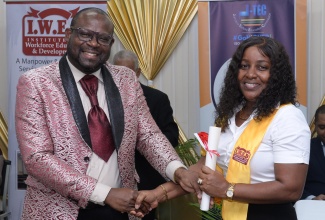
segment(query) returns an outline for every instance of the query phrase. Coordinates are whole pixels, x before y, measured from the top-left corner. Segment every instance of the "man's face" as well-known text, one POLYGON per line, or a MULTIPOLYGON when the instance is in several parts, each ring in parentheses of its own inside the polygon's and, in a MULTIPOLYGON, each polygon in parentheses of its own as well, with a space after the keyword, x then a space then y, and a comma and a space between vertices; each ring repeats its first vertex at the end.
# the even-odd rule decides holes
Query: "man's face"
POLYGON ((318 114, 317 120, 315 122, 315 126, 318 137, 322 140, 323 143, 325 143, 325 114, 319 113, 321 114, 318 114))
POLYGON ((74 66, 85 74, 89 74, 94 72, 101 68, 101 66, 109 59, 111 47, 114 41, 114 38, 110 41, 109 45, 105 45, 101 44, 102 40, 108 38, 103 38, 101 37, 113 36, 113 25, 108 19, 105 15, 102 15, 92 11, 84 13, 80 15, 73 28, 69 28, 66 30, 66 34, 65 38, 67 42, 67 52, 69 60, 74 66), (90 41, 83 40, 88 36, 92 37, 90 41), (95 35, 94 32, 98 32, 95 35))

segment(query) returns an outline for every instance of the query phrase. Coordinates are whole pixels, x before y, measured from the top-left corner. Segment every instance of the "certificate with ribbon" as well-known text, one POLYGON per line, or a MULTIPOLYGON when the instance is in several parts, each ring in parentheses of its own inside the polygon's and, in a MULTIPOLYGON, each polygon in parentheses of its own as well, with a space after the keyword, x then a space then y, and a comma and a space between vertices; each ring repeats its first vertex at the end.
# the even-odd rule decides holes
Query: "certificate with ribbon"
MULTIPOLYGON (((217 149, 221 132, 221 128, 220 127, 210 126, 209 129, 209 134, 205 133, 207 132, 194 133, 194 135, 206 152, 206 158, 205 165, 211 169, 214 170, 216 169, 216 161, 218 156, 220 156, 217 151, 217 149)), ((209 209, 210 200, 210 196, 203 192, 202 194, 202 198, 200 206, 200 209, 204 211, 208 211, 209 209)))

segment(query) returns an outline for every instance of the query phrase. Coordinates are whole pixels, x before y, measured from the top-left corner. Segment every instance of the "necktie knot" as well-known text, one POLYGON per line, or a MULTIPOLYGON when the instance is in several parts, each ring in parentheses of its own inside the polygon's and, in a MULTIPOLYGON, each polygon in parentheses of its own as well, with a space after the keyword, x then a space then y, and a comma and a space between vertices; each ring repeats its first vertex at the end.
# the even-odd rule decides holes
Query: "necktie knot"
POLYGON ((82 87, 88 97, 89 97, 90 101, 92 107, 98 105, 97 91, 98 89, 98 80, 96 76, 92 75, 85 75, 80 81, 82 87))

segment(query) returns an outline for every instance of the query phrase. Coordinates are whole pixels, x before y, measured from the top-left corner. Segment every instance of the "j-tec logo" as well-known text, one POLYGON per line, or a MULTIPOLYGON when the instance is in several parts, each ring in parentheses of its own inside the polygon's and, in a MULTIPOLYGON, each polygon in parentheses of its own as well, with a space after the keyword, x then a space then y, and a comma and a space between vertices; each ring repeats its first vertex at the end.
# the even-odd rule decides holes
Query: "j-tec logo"
POLYGON ((267 13, 267 5, 265 4, 246 4, 244 9, 240 11, 239 10, 238 14, 233 14, 233 17, 236 24, 243 30, 247 32, 260 32, 262 28, 264 28, 267 24, 271 17, 271 13, 267 13))
POLYGON ((73 17, 78 11, 79 7, 78 8, 68 11, 58 8, 53 8, 47 9, 40 11, 30 8, 30 12, 28 12, 23 18, 23 35, 22 39, 23 47, 23 52, 25 55, 40 56, 60 56, 64 54, 66 50, 66 43, 64 39, 65 30, 69 19, 73 17))
POLYGON ((233 156, 233 160, 234 160, 245 165, 247 165, 247 164, 249 160, 251 155, 250 151, 245 149, 238 146, 235 150, 233 156))

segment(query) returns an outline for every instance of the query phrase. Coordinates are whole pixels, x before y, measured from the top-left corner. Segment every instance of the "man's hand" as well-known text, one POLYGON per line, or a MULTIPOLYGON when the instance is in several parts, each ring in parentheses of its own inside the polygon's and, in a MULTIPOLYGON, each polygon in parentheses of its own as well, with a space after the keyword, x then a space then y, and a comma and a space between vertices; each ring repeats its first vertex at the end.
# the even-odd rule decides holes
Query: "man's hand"
POLYGON ((135 203, 135 208, 140 208, 143 203, 146 205, 150 205, 150 210, 157 207, 159 202, 159 199, 154 191, 156 190, 141 190, 143 191, 139 191, 139 193, 135 203))
POLYGON ((135 206, 136 210, 142 210, 140 211, 132 211, 129 213, 136 216, 141 218, 144 217, 139 215, 142 214, 144 215, 147 214, 146 210, 149 211, 158 206, 159 201, 157 196, 155 192, 155 190, 142 190, 144 191, 139 191, 139 193, 135 203, 135 206))
POLYGON ((185 191, 193 193, 195 192, 198 196, 201 195, 201 191, 197 182, 198 178, 198 173, 190 170, 188 170, 182 167, 179 167, 175 172, 174 178, 175 176, 175 182, 181 186, 185 191))
POLYGON ((104 203, 117 210, 123 213, 124 212, 137 211, 135 212, 139 211, 135 209, 135 202, 138 195, 138 191, 126 188, 112 188, 108 194, 104 202, 104 203))
POLYGON ((325 195, 323 194, 321 194, 317 196, 312 199, 313 200, 325 200, 325 195))

